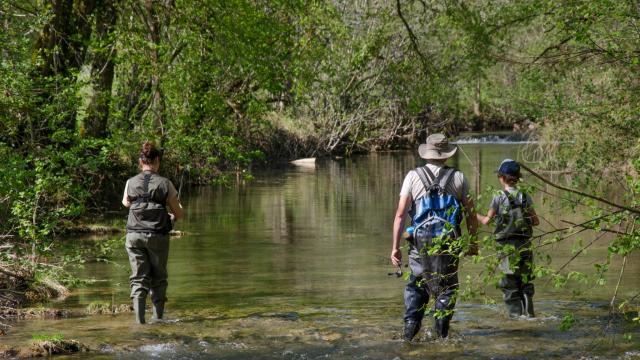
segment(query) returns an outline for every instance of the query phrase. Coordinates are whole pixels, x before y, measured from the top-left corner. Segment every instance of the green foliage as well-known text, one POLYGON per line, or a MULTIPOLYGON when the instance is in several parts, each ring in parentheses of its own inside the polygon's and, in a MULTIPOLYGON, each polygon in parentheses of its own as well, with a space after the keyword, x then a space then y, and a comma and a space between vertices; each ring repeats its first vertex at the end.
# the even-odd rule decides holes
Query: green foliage
POLYGON ((44 341, 59 342, 64 340, 64 338, 62 334, 33 334, 32 336, 32 340, 37 341, 44 341))
POLYGON ((567 331, 571 329, 576 323, 576 319, 572 313, 568 313, 563 316, 559 325, 559 329, 562 331, 567 331))

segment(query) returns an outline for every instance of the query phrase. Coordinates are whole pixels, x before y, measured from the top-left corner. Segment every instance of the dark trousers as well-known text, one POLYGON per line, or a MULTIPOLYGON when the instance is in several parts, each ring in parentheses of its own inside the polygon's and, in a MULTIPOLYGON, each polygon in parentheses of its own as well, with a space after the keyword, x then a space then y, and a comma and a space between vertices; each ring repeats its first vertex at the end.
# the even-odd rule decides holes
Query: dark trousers
POLYGON ((131 298, 138 299, 145 299, 148 293, 151 293, 151 299, 154 304, 166 302, 167 276, 167 266, 169 247, 169 235, 142 233, 127 233, 126 238, 126 248, 129 258, 131 269, 130 283, 131 287, 131 298))
POLYGON ((516 307, 525 302, 525 297, 528 297, 527 301, 531 301, 535 291, 533 282, 533 252, 530 245, 530 240, 526 239, 508 239, 498 241, 499 253, 502 258, 501 269, 503 272, 502 278, 500 279, 499 286, 503 293, 503 298, 508 307, 518 308, 516 307))
POLYGON ((436 318, 446 314, 442 319, 448 323, 452 316, 452 311, 455 305, 456 297, 456 293, 459 285, 457 272, 458 268, 458 262, 457 257, 450 255, 445 255, 423 256, 418 257, 410 255, 410 263, 412 271, 409 282, 406 287, 404 293, 405 311, 404 322, 421 322, 424 316, 425 310, 430 298, 434 298, 434 307, 436 318))

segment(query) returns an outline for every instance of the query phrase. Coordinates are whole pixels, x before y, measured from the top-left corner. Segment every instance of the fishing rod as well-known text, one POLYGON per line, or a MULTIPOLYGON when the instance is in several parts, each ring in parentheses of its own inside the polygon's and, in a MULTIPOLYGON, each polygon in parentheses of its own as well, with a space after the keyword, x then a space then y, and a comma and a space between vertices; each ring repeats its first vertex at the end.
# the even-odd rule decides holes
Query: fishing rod
MULTIPOLYGON (((406 264, 402 265, 401 261, 398 266, 395 267, 396 271, 387 273, 388 276, 394 276, 394 275, 399 278, 403 275, 403 272, 402 267, 406 268, 409 266, 406 264)), ((378 263, 380 264, 385 263, 383 264, 388 264, 389 260, 389 258, 377 255, 375 256, 377 257, 379 262, 378 263)))
MULTIPOLYGON (((387 273, 388 276, 392 276, 394 275, 398 278, 402 277, 403 276, 402 263, 400 263, 397 267, 395 272, 391 272, 387 273)), ((406 265, 405 266, 406 268, 406 265)))

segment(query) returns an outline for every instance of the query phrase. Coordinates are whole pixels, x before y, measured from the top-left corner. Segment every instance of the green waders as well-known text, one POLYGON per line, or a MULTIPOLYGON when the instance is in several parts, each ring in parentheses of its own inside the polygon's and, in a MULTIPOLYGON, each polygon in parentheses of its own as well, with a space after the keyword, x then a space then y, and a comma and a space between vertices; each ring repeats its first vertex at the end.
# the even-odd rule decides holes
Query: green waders
POLYGON ((146 323, 144 318, 146 297, 150 293, 154 311, 154 318, 158 319, 162 319, 164 310, 164 304, 166 300, 167 278, 167 264, 169 248, 169 235, 148 233, 131 232, 126 234, 126 248, 129 258, 132 273, 130 277, 131 293, 137 323, 146 323))

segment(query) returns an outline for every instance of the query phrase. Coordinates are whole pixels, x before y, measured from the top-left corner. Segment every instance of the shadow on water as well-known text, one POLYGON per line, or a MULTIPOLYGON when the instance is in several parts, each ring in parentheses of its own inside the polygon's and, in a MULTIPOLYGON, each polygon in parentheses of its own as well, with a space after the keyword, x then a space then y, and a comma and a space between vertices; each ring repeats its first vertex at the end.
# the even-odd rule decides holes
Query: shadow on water
MULTIPOLYGON (((290 168, 258 172, 255 181, 231 187, 198 188, 184 198, 188 216, 178 228, 187 234, 170 243, 168 322, 143 326, 135 325, 131 314, 102 315, 56 320, 20 321, 0 340, 3 344, 28 344, 34 334, 57 334, 83 342, 95 351, 82 357, 105 359, 173 358, 178 359, 440 359, 609 359, 640 359, 640 331, 623 318, 614 318, 607 333, 608 302, 616 274, 610 274, 606 286, 588 287, 577 284, 564 289, 556 289, 544 279, 537 280, 535 302, 538 318, 531 320, 506 320, 498 291, 488 284, 486 291, 499 305, 486 305, 477 300, 457 303, 449 341, 432 341, 425 335, 413 345, 400 342, 403 280, 386 274, 395 270, 386 261, 394 212, 403 176, 422 162, 412 153, 401 152, 318 161, 315 170, 290 168), (558 329, 565 314, 573 313, 574 325, 565 332, 558 329), (623 334, 631 335, 630 341, 623 339, 623 334)), ((123 249, 110 263, 87 263, 78 275, 99 280, 87 288, 78 289, 70 298, 54 306, 82 309, 94 302, 128 304, 128 263, 123 249)), ((492 170, 504 158, 518 155, 518 145, 479 145, 461 145, 467 154, 482 161, 480 168, 484 184, 497 186, 492 170)), ((589 272, 606 252, 606 243, 598 243, 566 269, 589 272)), ((621 288, 620 297, 637 291, 640 260, 633 258, 629 261, 623 283, 636 285, 621 288)), ((559 244, 542 250, 553 255, 553 263, 562 264, 572 256, 570 244, 559 244)), ((538 193, 534 199, 542 216, 552 219, 580 217, 546 207, 538 193)), ((483 266, 464 260, 461 269, 462 276, 479 274, 483 266)), ((462 156, 456 165, 475 182, 474 166, 462 156)), ((423 329, 431 328, 431 321, 426 319, 423 329)))

